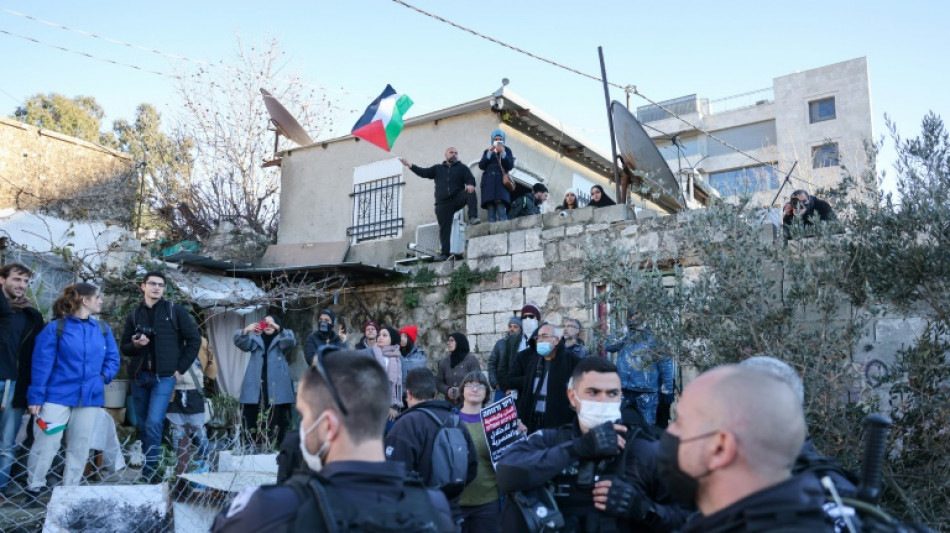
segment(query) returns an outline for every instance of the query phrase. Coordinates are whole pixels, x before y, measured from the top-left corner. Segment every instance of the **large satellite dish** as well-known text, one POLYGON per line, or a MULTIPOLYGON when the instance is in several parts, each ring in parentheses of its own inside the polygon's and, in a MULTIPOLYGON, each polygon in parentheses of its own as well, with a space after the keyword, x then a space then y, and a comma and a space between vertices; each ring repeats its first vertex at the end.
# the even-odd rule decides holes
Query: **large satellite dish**
POLYGON ((274 146, 274 157, 270 161, 266 161, 262 166, 280 166, 280 159, 276 155, 278 148, 278 142, 280 134, 288 138, 295 143, 302 146, 312 144, 313 141, 304 129, 288 110, 270 93, 266 90, 262 88, 260 90, 263 96, 265 105, 276 131, 274 146))
POLYGON ((680 199, 681 195, 678 182, 654 143, 642 126, 624 105, 617 101, 612 101, 610 108, 617 139, 618 148, 626 170, 642 180, 643 184, 652 190, 654 194, 652 201, 677 211, 685 208, 680 199))

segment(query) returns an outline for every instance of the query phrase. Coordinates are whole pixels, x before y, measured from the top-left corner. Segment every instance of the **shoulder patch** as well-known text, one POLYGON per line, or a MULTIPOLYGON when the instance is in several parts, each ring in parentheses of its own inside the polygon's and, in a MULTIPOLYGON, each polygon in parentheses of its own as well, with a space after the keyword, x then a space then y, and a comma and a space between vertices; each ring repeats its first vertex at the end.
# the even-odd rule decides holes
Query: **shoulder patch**
POLYGON ((231 518, 244 510, 252 497, 260 487, 258 486, 251 487, 247 487, 240 491, 234 499, 228 509, 226 516, 227 518, 231 518))
POLYGON ((387 446, 385 449, 385 454, 387 458, 392 456, 392 454, 394 450, 393 446, 387 446))

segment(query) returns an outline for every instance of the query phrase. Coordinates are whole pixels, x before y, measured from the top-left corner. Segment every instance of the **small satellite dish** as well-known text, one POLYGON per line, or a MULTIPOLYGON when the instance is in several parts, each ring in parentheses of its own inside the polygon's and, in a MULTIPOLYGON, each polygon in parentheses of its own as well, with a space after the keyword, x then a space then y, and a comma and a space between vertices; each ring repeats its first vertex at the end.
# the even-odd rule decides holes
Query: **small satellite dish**
POLYGON ((620 155, 627 170, 642 179, 644 184, 660 193, 658 202, 677 211, 685 208, 680 199, 680 187, 675 177, 654 143, 642 126, 624 105, 617 101, 613 101, 610 106, 620 155))
POLYGON ((314 142, 307 133, 293 116, 274 96, 262 87, 260 90, 264 99, 265 106, 270 116, 271 123, 274 125, 276 132, 274 146, 274 155, 272 159, 266 162, 261 166, 280 166, 280 160, 277 156, 279 136, 283 135, 298 145, 308 145, 314 142))

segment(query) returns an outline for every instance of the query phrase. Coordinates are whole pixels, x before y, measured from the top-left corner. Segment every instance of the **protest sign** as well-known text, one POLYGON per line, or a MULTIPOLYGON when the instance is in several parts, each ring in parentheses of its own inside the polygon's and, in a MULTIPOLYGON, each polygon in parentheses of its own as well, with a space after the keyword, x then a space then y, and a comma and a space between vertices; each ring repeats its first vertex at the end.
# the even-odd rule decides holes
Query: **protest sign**
POLYGON ((518 431, 518 416, 514 400, 511 396, 505 396, 504 398, 483 408, 481 414, 485 435, 493 466, 497 464, 498 460, 503 456, 505 451, 513 444, 525 438, 524 434, 518 431))

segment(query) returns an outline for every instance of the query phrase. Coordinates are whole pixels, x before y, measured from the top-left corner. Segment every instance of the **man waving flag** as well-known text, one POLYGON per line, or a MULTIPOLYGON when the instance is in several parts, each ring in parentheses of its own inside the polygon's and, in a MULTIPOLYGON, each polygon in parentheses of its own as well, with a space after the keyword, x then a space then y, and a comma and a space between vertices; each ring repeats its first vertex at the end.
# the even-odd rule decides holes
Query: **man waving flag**
POLYGON ((384 91, 369 105, 364 113, 354 126, 351 133, 355 136, 378 146, 386 151, 390 151, 396 139, 403 129, 403 116, 414 103, 407 95, 398 93, 388 84, 384 91))

